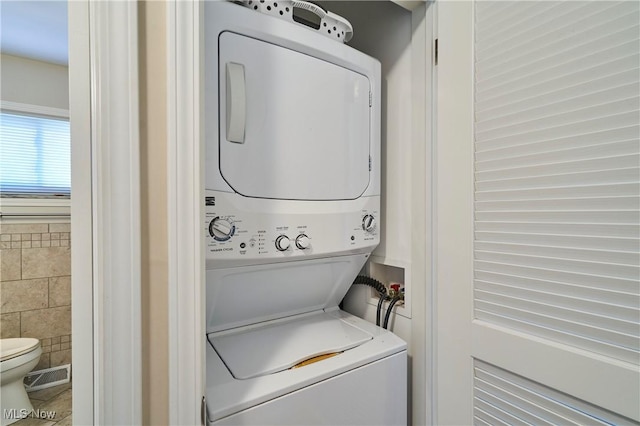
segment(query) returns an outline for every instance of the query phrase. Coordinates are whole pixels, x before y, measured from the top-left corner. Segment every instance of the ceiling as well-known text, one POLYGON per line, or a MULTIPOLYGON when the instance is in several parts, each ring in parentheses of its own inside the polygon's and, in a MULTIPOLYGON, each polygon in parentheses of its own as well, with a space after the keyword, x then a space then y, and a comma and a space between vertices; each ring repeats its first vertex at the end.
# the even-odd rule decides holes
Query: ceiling
POLYGON ((68 43, 67 2, 59 0, 36 1, 26 0, 0 0, 0 52, 63 65, 68 65, 68 43))

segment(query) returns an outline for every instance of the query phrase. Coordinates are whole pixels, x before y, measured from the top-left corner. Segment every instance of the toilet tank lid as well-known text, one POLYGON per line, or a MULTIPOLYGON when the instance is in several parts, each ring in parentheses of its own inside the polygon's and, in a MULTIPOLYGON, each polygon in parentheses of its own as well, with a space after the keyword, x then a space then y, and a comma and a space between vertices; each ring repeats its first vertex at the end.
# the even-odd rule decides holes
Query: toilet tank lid
POLYGON ((39 346, 40 342, 38 339, 32 338, 9 338, 0 340, 0 361, 4 361, 24 354, 30 352, 39 346))

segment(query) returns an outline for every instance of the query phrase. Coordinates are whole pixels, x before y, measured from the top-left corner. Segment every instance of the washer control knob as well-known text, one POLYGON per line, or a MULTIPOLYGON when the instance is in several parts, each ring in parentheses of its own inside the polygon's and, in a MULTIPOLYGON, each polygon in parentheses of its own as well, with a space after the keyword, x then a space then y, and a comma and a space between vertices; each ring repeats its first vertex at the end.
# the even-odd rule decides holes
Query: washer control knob
POLYGON ((302 250, 307 249, 310 245, 310 240, 308 236, 304 234, 299 234, 301 235, 298 235, 295 241, 297 248, 302 250))
POLYGON ((229 220, 218 216, 211 221, 209 225, 209 233, 215 240, 220 241, 226 241, 230 239, 233 235, 235 231, 235 225, 229 220))
POLYGON ((276 239, 275 244, 277 250, 282 251, 286 251, 290 246, 290 239, 285 235, 281 235, 276 239))
POLYGON ((372 232, 375 230, 376 226, 376 221, 374 216, 369 214, 368 214, 363 217, 362 222, 362 229, 366 231, 367 232, 372 232))

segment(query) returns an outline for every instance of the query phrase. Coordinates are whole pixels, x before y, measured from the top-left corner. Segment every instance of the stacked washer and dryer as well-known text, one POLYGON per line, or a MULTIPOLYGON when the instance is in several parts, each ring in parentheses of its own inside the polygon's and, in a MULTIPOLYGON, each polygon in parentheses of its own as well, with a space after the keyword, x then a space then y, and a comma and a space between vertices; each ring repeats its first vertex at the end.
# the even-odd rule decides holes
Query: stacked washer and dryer
POLYGON ((205 53, 206 229, 206 416, 211 424, 338 425, 398 425, 407 423, 407 365, 406 344, 394 334, 339 309, 339 304, 379 241, 380 191, 380 131, 381 91, 380 62, 342 43, 350 34, 348 22, 313 5, 295 1, 259 2, 245 0, 242 4, 214 1, 204 3, 205 53), (321 18, 310 29, 292 14, 294 8, 305 8, 321 18))

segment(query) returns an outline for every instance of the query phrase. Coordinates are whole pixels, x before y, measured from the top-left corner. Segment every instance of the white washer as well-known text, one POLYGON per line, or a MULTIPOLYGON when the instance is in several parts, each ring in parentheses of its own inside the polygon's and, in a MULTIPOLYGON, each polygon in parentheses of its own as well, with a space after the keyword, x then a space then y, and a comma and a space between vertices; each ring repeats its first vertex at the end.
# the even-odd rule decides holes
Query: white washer
POLYGON ((334 425, 407 424, 407 359, 405 342, 388 331, 338 309, 339 304, 379 240, 380 187, 380 62, 347 46, 295 24, 227 2, 204 2, 205 62, 206 218, 202 228, 206 235, 207 419, 212 424, 334 425))

